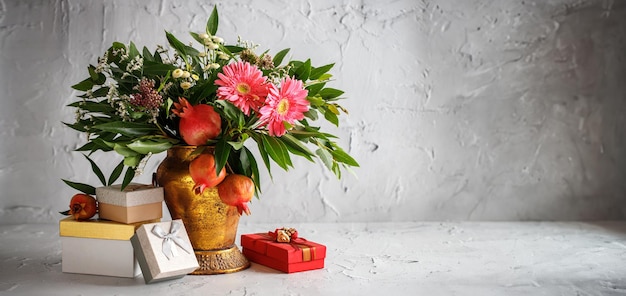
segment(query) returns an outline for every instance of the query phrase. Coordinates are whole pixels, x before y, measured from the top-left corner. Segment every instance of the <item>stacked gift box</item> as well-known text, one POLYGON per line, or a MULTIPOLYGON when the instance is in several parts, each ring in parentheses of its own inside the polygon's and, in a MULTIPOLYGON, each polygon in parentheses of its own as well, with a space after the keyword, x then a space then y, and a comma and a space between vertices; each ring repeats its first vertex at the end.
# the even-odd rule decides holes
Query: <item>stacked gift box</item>
POLYGON ((185 229, 181 220, 160 222, 162 215, 163 189, 149 185, 129 184, 123 191, 119 185, 96 188, 96 193, 99 209, 99 218, 85 221, 76 221, 72 216, 61 220, 59 225, 62 245, 62 272, 134 278, 142 272, 146 283, 181 277, 197 268, 198 264, 185 229))

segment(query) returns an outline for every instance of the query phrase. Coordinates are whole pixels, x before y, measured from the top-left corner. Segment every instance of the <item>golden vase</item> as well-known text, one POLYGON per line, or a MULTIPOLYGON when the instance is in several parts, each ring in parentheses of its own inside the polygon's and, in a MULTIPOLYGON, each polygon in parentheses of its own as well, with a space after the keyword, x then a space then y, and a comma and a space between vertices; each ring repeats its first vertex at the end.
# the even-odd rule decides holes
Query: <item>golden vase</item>
POLYGON ((195 184, 189 173, 189 163, 200 154, 214 154, 214 147, 205 147, 199 154, 196 146, 174 146, 167 151, 167 156, 158 167, 156 175, 156 181, 164 190, 165 202, 173 219, 182 219, 200 266, 193 274, 201 275, 230 273, 240 271, 247 268, 251 265, 235 244, 238 224, 240 217, 236 207, 227 205, 222 202, 215 187, 205 189, 202 194, 196 194, 193 189, 195 184))

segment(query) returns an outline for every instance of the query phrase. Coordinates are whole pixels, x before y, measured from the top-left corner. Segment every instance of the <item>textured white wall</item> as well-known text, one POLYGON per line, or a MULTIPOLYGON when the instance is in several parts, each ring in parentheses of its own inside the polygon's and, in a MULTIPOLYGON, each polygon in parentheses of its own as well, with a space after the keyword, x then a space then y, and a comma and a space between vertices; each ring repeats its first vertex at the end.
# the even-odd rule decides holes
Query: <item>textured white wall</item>
MULTIPOLYGON (((363 165, 355 170, 359 178, 348 175, 339 182, 320 165, 298 160, 295 169, 285 174, 275 167, 273 184, 266 176, 261 200, 251 204, 253 216, 243 218, 246 222, 337 221, 592 219, 622 219, 626 217, 626 136, 624 131, 626 104, 626 1, 553 0, 549 1, 442 1, 390 0, 256 1, 232 0, 219 3, 220 27, 218 34, 231 43, 240 35, 261 45, 259 49, 291 47, 295 59, 311 58, 317 66, 336 61, 334 87, 345 89, 350 116, 342 119, 340 129, 331 130, 341 136, 343 144, 363 165)), ((168 30, 190 42, 187 30, 201 31, 215 1, 162 0, 158 1, 0 0, 0 224, 30 221, 50 222, 61 218, 56 212, 64 210, 73 191, 60 181, 60 177, 97 185, 86 161, 73 149, 84 143, 85 139, 59 122, 73 120, 73 110, 63 107, 76 97, 70 86, 84 78, 87 63, 93 63, 114 40, 152 47, 166 43, 163 31, 168 30)), ((101 163, 120 161, 111 154, 97 154, 94 158, 101 163)), ((154 170, 162 156, 154 157, 146 170, 154 170)), ((138 180, 148 183, 149 173, 138 180)), ((113 165, 103 165, 107 173, 113 165)))

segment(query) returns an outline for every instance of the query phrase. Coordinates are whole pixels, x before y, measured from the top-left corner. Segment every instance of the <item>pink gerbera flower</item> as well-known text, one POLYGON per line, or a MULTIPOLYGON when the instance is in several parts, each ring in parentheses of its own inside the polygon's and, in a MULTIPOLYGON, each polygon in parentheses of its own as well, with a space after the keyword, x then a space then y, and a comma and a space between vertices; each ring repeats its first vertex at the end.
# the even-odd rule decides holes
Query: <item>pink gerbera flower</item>
POLYGON ((306 98, 309 92, 304 89, 302 81, 289 78, 281 80, 280 89, 274 85, 270 86, 269 92, 266 100, 266 104, 259 111, 261 115, 260 121, 267 124, 270 136, 283 136, 286 132, 284 121, 293 125, 295 121, 304 119, 304 113, 309 110, 309 102, 306 98))
POLYGON ((218 78, 215 82, 216 85, 220 86, 217 91, 217 95, 218 99, 227 100, 231 102, 241 110, 244 114, 249 115, 251 110, 258 111, 260 107, 264 104, 268 91, 268 86, 262 72, 256 67, 247 62, 240 61, 223 67, 223 73, 218 73, 218 78))

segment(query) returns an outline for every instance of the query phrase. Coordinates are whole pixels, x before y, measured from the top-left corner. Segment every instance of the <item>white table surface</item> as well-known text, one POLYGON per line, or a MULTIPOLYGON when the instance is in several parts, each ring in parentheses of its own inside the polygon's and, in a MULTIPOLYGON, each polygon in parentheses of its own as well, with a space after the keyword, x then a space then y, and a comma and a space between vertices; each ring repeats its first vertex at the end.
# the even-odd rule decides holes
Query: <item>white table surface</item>
POLYGON ((145 285, 141 276, 133 279, 61 273, 61 247, 56 224, 45 225, 37 224, 0 226, 0 295, 288 295, 626 295, 626 222, 563 223, 547 222, 489 222, 443 223, 429 222, 425 223, 362 223, 350 224, 240 225, 239 233, 264 232, 282 226, 297 227, 300 236, 326 245, 328 249, 325 269, 291 274, 285 274, 257 264, 239 273, 208 276, 187 276, 181 279, 145 285))

